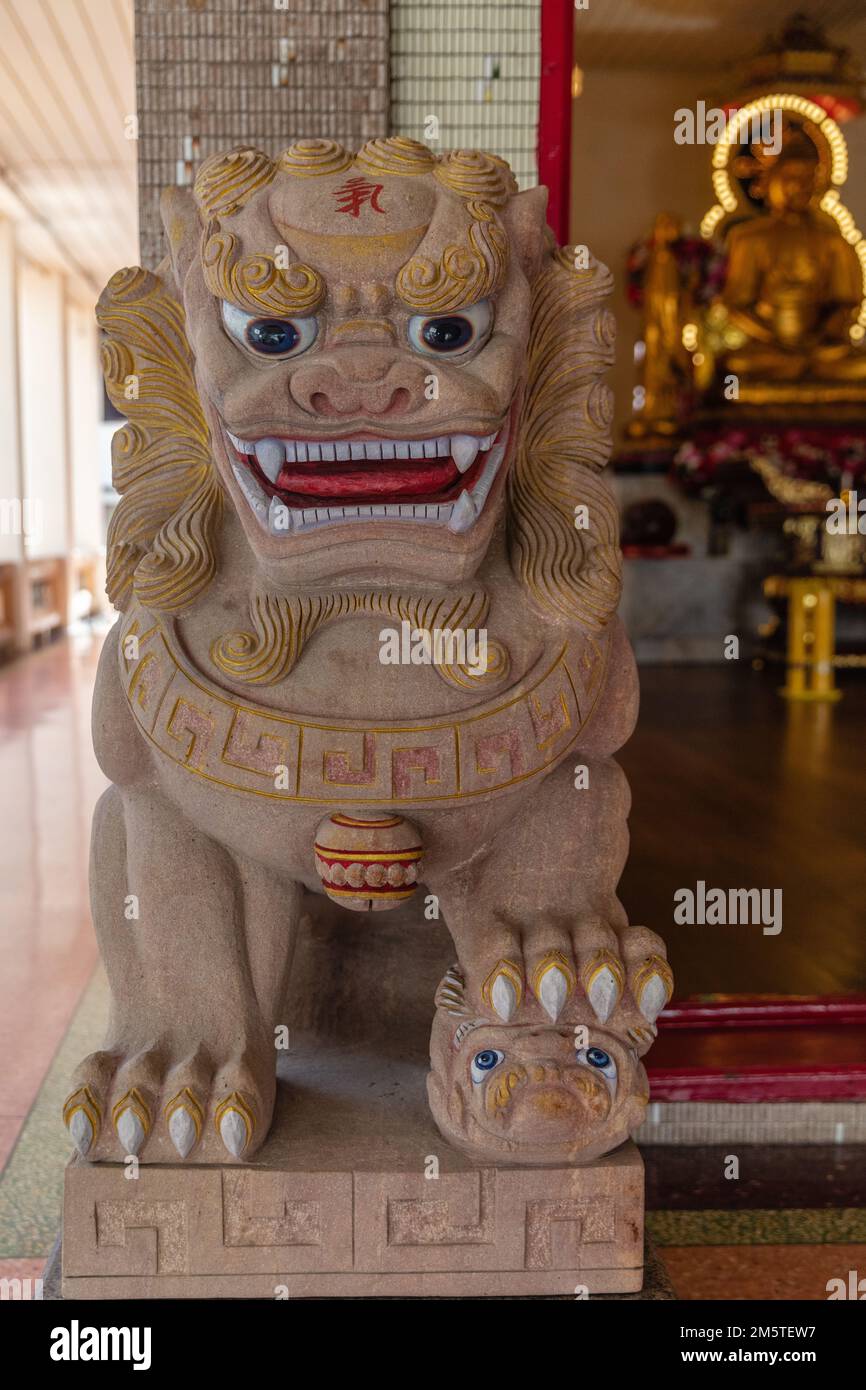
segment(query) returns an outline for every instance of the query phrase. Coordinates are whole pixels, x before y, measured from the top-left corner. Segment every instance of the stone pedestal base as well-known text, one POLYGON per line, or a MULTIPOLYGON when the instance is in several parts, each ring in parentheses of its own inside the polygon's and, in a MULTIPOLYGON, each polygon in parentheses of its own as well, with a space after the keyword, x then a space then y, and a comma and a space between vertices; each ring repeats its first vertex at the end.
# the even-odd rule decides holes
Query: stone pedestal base
MULTIPOLYGON (((643 1163, 633 1143, 586 1169, 476 1168, 449 1155, 436 1179, 425 1178, 423 1162, 392 1164, 383 1144, 378 1167, 354 1164, 351 1138, 347 1138, 342 1164, 317 1171, 293 1162, 292 1145, 280 1166, 213 1167, 143 1166, 136 1180, 126 1180, 122 1166, 71 1163, 66 1174, 62 1289, 64 1298, 215 1298, 568 1295, 584 1285, 590 1294, 635 1292, 641 1288, 643 1269, 643 1163)), ((445 1159, 443 1142, 431 1133, 426 1153, 445 1159)))
POLYGON ((446 1144, 431 1119, 426 1098, 427 1047, 433 992, 453 950, 441 924, 420 927, 416 916, 393 914, 377 929, 326 922, 311 926, 293 970, 291 1049, 280 1060, 277 1110, 270 1135, 251 1163, 226 1166, 169 1165, 141 1163, 134 1179, 122 1163, 93 1165, 74 1158, 66 1172, 62 1246, 63 1298, 218 1298, 555 1295, 572 1298, 580 1285, 593 1294, 635 1292, 641 1288, 644 1250, 644 1179, 642 1158, 632 1143, 585 1169, 476 1165, 446 1144))

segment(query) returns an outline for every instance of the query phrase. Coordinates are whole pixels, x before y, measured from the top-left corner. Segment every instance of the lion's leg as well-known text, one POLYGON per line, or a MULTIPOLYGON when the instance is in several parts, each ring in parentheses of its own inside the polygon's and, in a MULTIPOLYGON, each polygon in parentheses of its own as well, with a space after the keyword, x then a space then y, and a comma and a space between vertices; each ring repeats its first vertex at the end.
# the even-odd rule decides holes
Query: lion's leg
POLYGON ((137 1152, 150 1161, 178 1161, 194 1151, 196 1161, 223 1161, 252 1154, 268 1132, 275 1097, 275 1033, 302 889, 251 869, 189 823, 166 800, 148 790, 111 789, 101 799, 94 817, 91 872, 93 916, 113 995, 107 1045, 80 1065, 64 1115, 80 1150, 99 1160, 137 1152))
POLYGON ((601 1017, 612 1006, 612 981, 624 983, 623 951, 633 956, 626 915, 615 893, 628 850, 627 817, 630 801, 625 775, 611 758, 588 761, 589 786, 575 788, 572 759, 550 776, 520 814, 498 833, 487 854, 439 883, 428 876, 429 887, 440 897, 443 914, 453 937, 471 1006, 510 1022, 524 998, 535 995, 555 1022, 568 996, 584 982, 601 1017), (599 975, 598 964, 608 959, 609 974, 599 975))

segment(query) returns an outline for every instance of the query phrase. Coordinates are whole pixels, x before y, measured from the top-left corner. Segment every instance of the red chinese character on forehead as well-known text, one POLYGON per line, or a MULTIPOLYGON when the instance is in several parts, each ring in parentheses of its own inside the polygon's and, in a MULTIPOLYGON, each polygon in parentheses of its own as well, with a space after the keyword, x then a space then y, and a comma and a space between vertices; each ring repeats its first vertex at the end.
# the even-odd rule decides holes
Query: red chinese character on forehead
POLYGON ((334 191, 334 196, 343 200, 336 210, 340 212, 348 212, 355 217, 359 216, 361 207, 368 202, 373 210, 382 214, 386 210, 379 205, 378 196, 382 192, 383 185, 370 183, 362 177, 357 177, 350 180, 334 191))

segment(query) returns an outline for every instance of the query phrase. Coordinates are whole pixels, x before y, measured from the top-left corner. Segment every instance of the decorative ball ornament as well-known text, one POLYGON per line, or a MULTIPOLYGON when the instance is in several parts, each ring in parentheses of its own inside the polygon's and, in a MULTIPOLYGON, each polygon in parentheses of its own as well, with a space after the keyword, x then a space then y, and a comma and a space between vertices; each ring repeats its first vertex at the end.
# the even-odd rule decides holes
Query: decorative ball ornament
POLYGON ((335 813, 325 818, 318 827, 314 846, 316 869, 326 894, 341 906, 358 911, 389 910, 413 895, 417 887, 422 851, 421 837, 416 827, 399 815, 371 816, 335 813))

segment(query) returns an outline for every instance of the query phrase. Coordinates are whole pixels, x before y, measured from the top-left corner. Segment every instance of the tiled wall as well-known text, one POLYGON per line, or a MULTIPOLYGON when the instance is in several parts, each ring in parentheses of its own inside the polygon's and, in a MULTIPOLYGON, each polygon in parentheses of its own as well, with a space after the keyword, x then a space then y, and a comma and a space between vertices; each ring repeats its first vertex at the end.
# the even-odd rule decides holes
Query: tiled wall
POLYGON ((135 0, 141 247, 142 264, 155 267, 164 252, 158 208, 159 193, 166 184, 191 181, 198 163, 215 151, 245 142, 275 154, 299 137, 332 137, 352 147, 388 132, 388 0, 135 0))
POLYGON ((391 0, 391 130, 424 141, 426 120, 432 115, 439 119, 440 142, 428 141, 434 150, 458 147, 487 149, 507 159, 523 188, 537 183, 536 148, 540 62, 540 0, 391 0))
POLYGON ((159 193, 166 184, 192 181, 197 163, 215 151, 239 143, 254 144, 274 154, 299 137, 330 137, 354 147, 375 136, 400 132, 427 141, 433 149, 485 147, 509 160, 522 187, 536 183, 535 147, 538 104, 540 0, 386 0, 135 0, 141 248, 142 265, 156 266, 164 251, 158 208, 159 193), (438 139, 428 139, 430 115, 439 120, 438 139))

